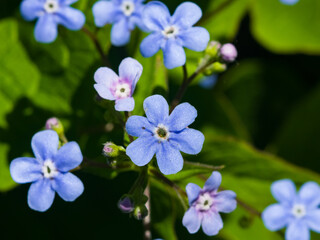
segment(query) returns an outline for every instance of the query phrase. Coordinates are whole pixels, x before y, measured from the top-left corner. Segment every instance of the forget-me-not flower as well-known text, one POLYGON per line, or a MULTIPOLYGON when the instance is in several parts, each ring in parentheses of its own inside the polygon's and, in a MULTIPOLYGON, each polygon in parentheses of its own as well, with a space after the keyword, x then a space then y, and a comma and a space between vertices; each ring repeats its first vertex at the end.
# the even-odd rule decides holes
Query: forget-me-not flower
POLYGON ((290 179, 285 179, 274 182, 271 186, 271 190, 273 197, 280 203, 273 204, 267 207, 262 214, 262 218, 265 225, 270 231, 276 231, 286 227, 285 240, 310 240, 310 229, 320 234, 320 188, 318 184, 314 182, 308 182, 302 185, 298 193, 296 193, 296 188, 294 183, 290 179))
POLYGON ((101 97, 108 100, 115 100, 115 109, 118 111, 133 111, 135 102, 132 96, 135 89, 135 87, 142 73, 143 68, 141 64, 137 60, 130 58, 126 58, 119 64, 119 76, 112 70, 110 68, 104 67, 99 68, 95 73, 94 78, 97 83, 93 86, 101 97))
POLYGON ((107 24, 113 24, 111 32, 111 43, 116 46, 122 46, 128 43, 130 40, 131 31, 137 26, 142 29, 146 29, 145 28, 142 23, 141 16, 144 6, 144 0, 112 0, 108 1, 102 0, 94 4, 93 9, 93 13, 96 26, 101 27, 107 24))
POLYGON ((223 222, 219 213, 219 212, 228 213, 234 211, 237 205, 236 199, 236 195, 233 191, 227 190, 219 192, 218 193, 218 189, 221 183, 221 174, 215 170, 207 180, 202 190, 197 184, 190 183, 186 186, 186 190, 188 197, 190 207, 184 215, 183 220, 183 225, 187 228, 190 233, 195 233, 199 230, 201 225, 204 233, 209 236, 217 235, 219 231, 223 228, 223 222))
POLYGON ((183 166, 183 159, 180 151, 190 154, 197 154, 201 151, 204 140, 204 136, 200 131, 187 127, 194 121, 197 116, 197 110, 188 103, 182 103, 175 108, 169 116, 169 107, 165 99, 159 95, 153 95, 144 100, 143 106, 147 117, 137 116, 131 116, 126 123, 126 129, 128 134, 139 137, 136 140, 129 144, 126 150, 126 153, 136 165, 141 166, 147 165, 156 153, 157 162, 161 172, 165 174, 174 174, 181 170, 183 166))
POLYGON ((69 6, 79 0, 23 0, 20 7, 21 13, 24 18, 28 21, 38 19, 35 28, 34 34, 35 38, 38 42, 47 43, 53 42, 56 38, 58 33, 58 25, 60 24, 71 30, 77 30, 81 29, 85 22, 85 15, 79 10, 77 10, 69 6))
POLYGON ((200 7, 193 3, 189 2, 185 2, 179 5, 173 15, 171 17, 169 10, 163 3, 156 1, 152 1, 146 5, 143 14, 143 21, 145 25, 152 33, 142 41, 140 48, 141 54, 145 57, 151 57, 161 49, 162 49, 164 57, 164 65, 169 69, 184 65, 186 61, 186 55, 183 47, 196 51, 204 51, 206 48, 210 38, 208 31, 204 28, 200 27, 192 27, 201 18, 202 14, 200 7))
POLYGON ((288 5, 293 5, 297 3, 298 2, 300 1, 298 0, 280 0, 281 3, 288 5))
POLYGON ((59 138, 57 133, 52 130, 45 130, 35 134, 32 139, 31 144, 35 157, 36 158, 25 157, 15 158, 10 165, 10 172, 14 181, 18 183, 32 183, 28 192, 28 204, 31 209, 42 212, 46 211, 52 205, 55 195, 55 191, 64 201, 73 201, 83 193, 84 187, 80 179, 68 171, 77 167, 82 161, 83 157, 79 145, 75 142, 68 142, 59 149, 59 138))

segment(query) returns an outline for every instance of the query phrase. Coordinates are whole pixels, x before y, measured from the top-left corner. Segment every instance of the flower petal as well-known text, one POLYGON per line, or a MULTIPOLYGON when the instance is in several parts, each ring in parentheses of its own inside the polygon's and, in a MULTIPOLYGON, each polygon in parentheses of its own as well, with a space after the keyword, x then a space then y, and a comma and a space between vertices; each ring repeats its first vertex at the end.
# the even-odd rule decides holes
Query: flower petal
POLYGON ((192 26, 197 22, 199 21, 199 20, 202 16, 202 12, 201 8, 197 5, 191 2, 184 2, 178 6, 173 15, 172 18, 173 23, 183 28, 191 27, 192 26))
POLYGON ((108 100, 114 100, 116 99, 110 90, 106 85, 102 84, 94 84, 94 87, 97 92, 101 98, 108 100))
POLYGON ((198 154, 201 150, 205 139, 203 134, 199 131, 194 129, 187 128, 182 131, 178 133, 171 132, 169 138, 172 144, 175 144, 179 150, 185 153, 190 154, 198 154))
MULTIPOLYGON (((304 184, 303 184, 300 189, 298 195, 299 197, 308 208, 315 208, 319 206, 320 204, 320 189, 319 185, 315 182, 308 182, 304 184)), ((320 221, 319 224, 320 226, 320 221)))
POLYGON ((143 40, 141 43, 140 47, 140 51, 143 57, 151 57, 155 54, 160 50, 162 41, 164 41, 163 35, 161 33, 157 32, 156 32, 149 35, 145 38, 143 40))
POLYGON ((33 182, 37 180, 42 177, 42 169, 41 165, 38 160, 34 158, 22 157, 21 158, 17 158, 12 161, 10 165, 10 170, 11 176, 14 181, 18 183, 24 183, 33 182))
POLYGON ((150 123, 147 119, 147 118, 140 116, 130 116, 126 123, 126 132, 132 136, 140 137, 141 135, 147 131, 152 132, 155 127, 152 125, 150 123))
POLYGON ((189 183, 186 187, 186 192, 188 197, 189 205, 193 205, 191 204, 196 200, 197 200, 198 197, 200 193, 201 189, 199 186, 193 183, 189 183))
POLYGON ((31 144, 34 154, 38 161, 43 161, 47 159, 49 159, 56 155, 56 154, 58 150, 59 143, 59 139, 58 135, 55 131, 51 130, 45 130, 39 132, 34 135, 32 139, 31 144))
POLYGON ((126 98, 120 99, 117 99, 115 105, 115 109, 118 111, 127 111, 129 112, 133 110, 135 105, 134 98, 130 97, 126 98))
POLYGON ((74 3, 80 1, 78 0, 60 0, 61 3, 62 1, 64 5, 70 5, 74 3))
POLYGON ((270 230, 271 231, 275 231, 279 230, 283 228, 287 225, 290 218, 289 211, 280 204, 273 204, 269 206, 262 212, 262 219, 266 228, 270 230))
POLYGON ((179 131, 187 127, 194 122, 194 121, 197 116, 197 111, 193 106, 188 103, 183 103, 181 104, 180 104, 173 110, 168 119, 168 126, 169 124, 170 131, 179 131))
POLYGON ((116 13, 114 4, 110 1, 99 1, 94 4, 92 9, 95 23, 97 27, 102 27, 106 24, 112 23, 114 21, 116 13))
POLYGON ((180 151, 172 146, 167 141, 163 141, 160 145, 159 149, 156 153, 157 162, 160 170, 164 175, 174 174, 180 171, 183 167, 183 159, 181 155, 180 151))
POLYGON ((72 30, 78 30, 82 28, 85 22, 85 16, 80 10, 69 7, 63 7, 59 9, 60 10, 56 13, 57 21, 57 22, 69 29, 72 30))
POLYGON ((289 224, 285 234, 285 239, 288 240, 310 240, 310 232, 305 222, 301 220, 296 220, 289 224))
POLYGON ((209 236, 217 235, 219 231, 223 228, 223 223, 221 217, 219 213, 211 212, 209 214, 205 214, 202 221, 202 228, 204 233, 209 236))
POLYGON ((21 2, 20 8, 21 14, 24 19, 28 21, 31 21, 39 17, 41 12, 42 14, 43 12, 43 4, 41 1, 35 0, 25 0, 21 2))
POLYGON ((125 79, 130 81, 131 83, 132 89, 131 94, 133 94, 135 87, 137 83, 141 76, 143 69, 142 65, 136 60, 132 58, 128 57, 123 60, 122 61, 119 66, 119 75, 121 79, 125 79))
POLYGON ((178 44, 177 44, 176 40, 170 39, 168 39, 164 49, 163 50, 164 60, 164 64, 166 68, 171 69, 184 65, 186 61, 186 55, 184 50, 182 46, 178 44))
POLYGON ((318 233, 320 233, 320 208, 312 210, 310 213, 309 212, 305 219, 307 224, 310 229, 318 233))
POLYGON ((28 204, 31 209, 38 211, 43 212, 49 209, 51 206, 53 202, 55 195, 55 193, 51 186, 51 180, 47 178, 42 179, 31 184, 31 185, 28 192, 28 204))
POLYGON ((215 197, 215 205, 218 211, 221 212, 225 213, 229 213, 235 210, 237 206, 236 195, 236 193, 232 191, 228 190, 224 191, 218 192, 216 196, 215 197))
POLYGON ((158 123, 163 123, 166 118, 168 117, 169 113, 169 107, 167 102, 163 96, 159 95, 154 95, 145 99, 143 105, 144 110, 149 121, 155 125, 158 125, 158 123))
POLYGON ((193 27, 183 31, 179 34, 179 37, 182 41, 182 45, 187 48, 192 50, 200 52, 205 50, 207 46, 210 39, 210 35, 208 31, 204 28, 200 27, 193 27))
POLYGON ((73 201, 77 198, 82 194, 84 190, 84 186, 82 182, 78 177, 73 174, 68 172, 68 173, 63 174, 59 174, 54 180, 53 184, 53 188, 63 200, 68 201, 73 201))
POLYGON ((286 202, 292 202, 296 195, 296 190, 295 185, 292 181, 288 179, 283 179, 285 180, 280 180, 273 182, 271 186, 271 190, 272 194, 276 200, 283 203, 286 202))
POLYGON ((158 144, 155 138, 150 135, 152 134, 148 134, 140 137, 131 143, 130 143, 126 149, 126 153, 130 158, 135 165, 139 166, 143 166, 150 162, 150 161, 154 155, 157 150, 158 146, 158 144))
POLYGON ((151 31, 160 31, 164 29, 169 24, 170 20, 170 13, 166 5, 161 2, 157 1, 152 1, 145 6, 142 16, 143 22, 146 27, 151 31))
POLYGON ((117 22, 113 24, 111 31, 111 43, 115 46, 123 46, 127 44, 130 40, 131 31, 130 30, 128 26, 128 23, 126 18, 122 18, 117 22))
POLYGON ((105 67, 101 67, 95 72, 94 77, 94 79, 96 83, 105 85, 108 88, 110 88, 113 82, 118 81, 119 77, 118 76, 114 71, 109 68, 105 67))
POLYGON ((204 188, 202 188, 206 191, 213 191, 218 189, 221 183, 222 178, 220 173, 216 171, 215 170, 207 180, 205 183, 204 188))
POLYGON ((55 164, 57 168, 60 172, 67 172, 75 168, 80 165, 83 159, 83 158, 80 147, 79 146, 76 142, 68 142, 59 149, 57 154, 55 155, 53 159, 55 164))
POLYGON ((54 18, 54 15, 50 14, 45 14, 40 17, 39 18, 36 24, 34 33, 35 37, 38 42, 46 43, 50 43, 54 41, 57 37, 58 33, 58 27, 56 22, 54 18))
POLYGON ((197 211, 194 207, 190 207, 185 213, 182 220, 182 223, 187 229, 191 234, 195 233, 199 230, 201 222, 200 216, 199 216, 197 211))

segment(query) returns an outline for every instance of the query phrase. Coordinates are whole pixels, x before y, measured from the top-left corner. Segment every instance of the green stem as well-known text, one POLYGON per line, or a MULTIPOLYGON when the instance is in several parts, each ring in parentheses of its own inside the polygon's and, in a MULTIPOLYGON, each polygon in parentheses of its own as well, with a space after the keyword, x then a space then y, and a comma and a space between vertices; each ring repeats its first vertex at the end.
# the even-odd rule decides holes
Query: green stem
POLYGON ((226 166, 224 165, 218 166, 214 166, 210 165, 197 162, 184 161, 184 164, 187 165, 196 167, 200 168, 204 168, 212 170, 220 170, 224 168, 226 166))

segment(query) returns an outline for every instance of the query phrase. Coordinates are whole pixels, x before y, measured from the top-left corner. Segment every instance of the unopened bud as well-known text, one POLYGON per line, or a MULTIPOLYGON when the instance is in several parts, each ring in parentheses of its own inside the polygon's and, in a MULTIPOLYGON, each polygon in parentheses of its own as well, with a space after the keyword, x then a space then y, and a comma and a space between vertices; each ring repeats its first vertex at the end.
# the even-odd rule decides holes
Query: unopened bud
POLYGON ((238 55, 237 50, 233 44, 229 43, 225 44, 220 48, 220 55, 222 59, 226 62, 232 62, 236 59, 237 55, 238 55))
POLYGON ((132 199, 132 198, 127 195, 124 196, 119 200, 118 205, 119 208, 122 212, 127 213, 131 213, 134 209, 134 203, 132 199))
POLYGON ((103 150, 103 154, 104 156, 114 158, 119 156, 120 152, 121 151, 125 151, 124 147, 118 146, 115 144, 111 142, 106 142, 104 145, 103 150))
POLYGON ((218 42, 216 41, 213 41, 209 42, 209 43, 205 51, 205 54, 209 55, 211 57, 216 57, 218 54, 219 50, 221 46, 222 45, 218 42))
POLYGON ((57 132, 59 136, 63 134, 64 132, 64 128, 61 122, 58 118, 54 117, 50 118, 46 121, 45 128, 49 130, 53 130, 57 132))
POLYGON ((137 220, 141 220, 147 216, 148 215, 148 211, 145 205, 142 205, 135 207, 133 214, 134 216, 137 220))
POLYGON ((227 68, 227 65, 223 63, 217 62, 215 62, 212 64, 208 67, 207 67, 203 73, 206 76, 211 76, 213 74, 220 73, 224 72, 227 68))

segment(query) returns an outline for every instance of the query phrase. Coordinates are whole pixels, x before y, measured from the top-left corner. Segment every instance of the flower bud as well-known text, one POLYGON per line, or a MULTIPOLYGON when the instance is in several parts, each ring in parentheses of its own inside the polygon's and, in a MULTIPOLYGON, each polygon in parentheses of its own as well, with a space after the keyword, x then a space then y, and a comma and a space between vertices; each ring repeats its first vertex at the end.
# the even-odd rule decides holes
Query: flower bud
POLYGON ((135 208, 133 213, 134 217, 138 220, 141 220, 147 216, 148 214, 148 210, 145 205, 140 205, 136 207, 135 208))
POLYGON ((64 134, 64 128, 61 122, 58 118, 54 117, 53 117, 51 118, 50 118, 46 121, 45 128, 49 130, 53 130, 57 132, 59 136, 64 134))
POLYGON ((224 72, 227 68, 227 65, 223 63, 217 62, 215 62, 212 64, 208 67, 207 67, 203 73, 206 76, 211 76, 213 74, 220 73, 224 72))
POLYGON ((118 204, 118 208, 124 213, 131 213, 134 209, 134 203, 132 199, 132 198, 127 195, 125 195, 119 200, 118 204))
POLYGON ((209 55, 209 56, 214 58, 215 57, 218 55, 219 50, 221 46, 222 45, 218 42, 216 41, 213 41, 209 42, 209 43, 205 51, 205 54, 209 55))
POLYGON ((103 155, 107 157, 114 158, 119 156, 120 152, 121 151, 125 151, 125 150, 122 146, 118 146, 115 144, 111 142, 107 142, 104 144, 103 151, 103 155))
POLYGON ((232 62, 236 59, 237 55, 238 55, 237 50, 233 44, 229 43, 225 44, 220 48, 220 55, 222 59, 226 62, 232 62))

